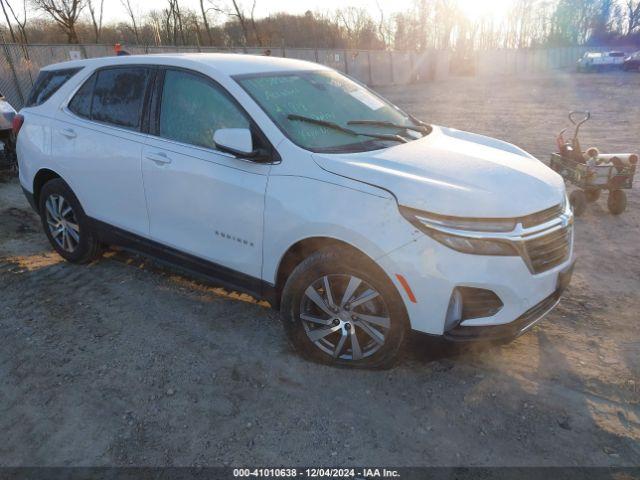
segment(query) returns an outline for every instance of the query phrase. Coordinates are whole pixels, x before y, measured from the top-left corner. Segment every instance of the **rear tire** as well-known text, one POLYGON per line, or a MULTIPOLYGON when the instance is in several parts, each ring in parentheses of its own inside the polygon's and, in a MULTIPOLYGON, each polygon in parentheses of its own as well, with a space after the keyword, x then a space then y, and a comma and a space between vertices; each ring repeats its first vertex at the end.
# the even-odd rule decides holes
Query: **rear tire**
POLYGON ((57 253, 70 262, 81 264, 90 262, 100 255, 100 245, 95 235, 90 228, 88 220, 77 198, 69 186, 60 177, 46 182, 39 195, 39 208, 42 224, 48 239, 57 253))
POLYGON ((395 287, 377 265, 367 258, 348 250, 335 248, 317 251, 296 267, 287 280, 282 293, 281 314, 284 327, 289 339, 298 352, 307 359, 321 363, 338 366, 378 369, 391 367, 397 360, 407 332, 409 323, 403 302, 395 287))
POLYGON ((586 198, 587 202, 592 203, 598 200, 600 196, 601 191, 598 189, 590 189, 584 191, 585 193, 586 198))
POLYGON ((613 190, 609 192, 607 204, 609 210, 613 215, 618 215, 625 211, 627 204, 627 200, 625 192, 621 190, 613 190))
POLYGON ((575 216, 578 217, 582 215, 585 212, 587 204, 587 198, 585 192, 581 190, 574 190, 571 194, 569 199, 575 216))

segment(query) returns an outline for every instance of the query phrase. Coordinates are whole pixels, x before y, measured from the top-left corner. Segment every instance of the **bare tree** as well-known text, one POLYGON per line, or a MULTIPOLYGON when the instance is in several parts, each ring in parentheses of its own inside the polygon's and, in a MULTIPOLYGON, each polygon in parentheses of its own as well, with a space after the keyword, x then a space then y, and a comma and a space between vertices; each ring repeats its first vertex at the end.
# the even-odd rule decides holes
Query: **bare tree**
POLYGON ((379 0, 376 0, 376 4, 379 14, 379 19, 377 27, 378 33, 386 49, 390 43, 390 29, 388 24, 385 19, 384 11, 380 4, 379 0))
POLYGON ((27 0, 22 0, 22 9, 21 16, 18 15, 15 10, 11 5, 11 4, 8 0, 4 0, 14 19, 18 27, 21 37, 21 42, 27 45, 28 41, 26 26, 28 18, 27 13, 27 0))
POLYGON ((255 17, 256 0, 253 0, 250 16, 252 27, 258 46, 262 47, 263 45, 262 39, 256 24, 255 17))
POLYGON ((94 32, 95 43, 99 43, 101 34, 102 33, 103 17, 104 0, 98 0, 99 4, 96 6, 94 3, 95 0, 87 0, 87 6, 89 10, 90 15, 94 32))
POLYGON ((636 28, 640 26, 640 0, 626 0, 627 14, 627 28, 626 35, 630 36, 636 28))
POLYGON ((162 46, 162 29, 161 24, 163 23, 162 18, 162 14, 154 10, 149 13, 149 20, 151 24, 155 46, 162 46))
POLYGON ((377 29, 375 24, 365 9, 353 7, 348 7, 344 9, 340 9, 335 12, 335 21, 345 29, 349 48, 379 48, 384 41, 378 37, 377 29))
POLYGON ((135 37, 136 44, 139 45, 140 41, 138 25, 136 19, 137 15, 132 6, 130 0, 121 0, 121 3, 125 9, 131 21, 132 27, 135 37))
POLYGON ((67 36, 68 43, 73 44, 79 44, 79 39, 76 28, 80 15, 85 5, 85 0, 32 0, 35 7, 47 13, 54 20, 67 36))
POLYGON ((174 30, 175 28, 179 32, 182 46, 186 44, 183 17, 179 2, 179 0, 169 0, 171 13, 172 11, 174 30))
POLYGON ((8 27, 11 37, 13 43, 18 43, 18 41, 12 26, 12 24, 7 11, 8 2, 5 6, 5 0, 0 0, 0 4, 2 8, 8 27))
POLYGON ((232 0, 233 10, 234 13, 227 13, 231 16, 236 16, 240 23, 243 34, 244 42, 245 47, 248 40, 248 33, 247 29, 245 16, 243 12, 240 8, 237 0, 232 0))
POLYGON ((210 26, 209 27, 208 17, 207 12, 208 14, 208 9, 205 9, 204 4, 204 0, 199 0, 199 3, 202 17, 204 26, 205 29, 208 37, 209 45, 213 45, 213 39, 210 26))
POLYGON ((161 16, 161 20, 168 43, 173 45, 182 44, 182 45, 186 44, 186 39, 184 25, 183 14, 178 0, 167 0, 167 8, 163 9, 161 16))
POLYGON ((236 19, 240 26, 242 33, 242 40, 243 46, 246 46, 250 40, 250 37, 248 27, 248 23, 251 23, 252 29, 257 43, 262 47, 262 40, 258 30, 254 15, 256 6, 256 0, 253 0, 252 7, 250 12, 249 21, 248 21, 242 5, 238 0, 231 0, 231 5, 220 6, 216 3, 212 3, 211 9, 215 11, 236 19))

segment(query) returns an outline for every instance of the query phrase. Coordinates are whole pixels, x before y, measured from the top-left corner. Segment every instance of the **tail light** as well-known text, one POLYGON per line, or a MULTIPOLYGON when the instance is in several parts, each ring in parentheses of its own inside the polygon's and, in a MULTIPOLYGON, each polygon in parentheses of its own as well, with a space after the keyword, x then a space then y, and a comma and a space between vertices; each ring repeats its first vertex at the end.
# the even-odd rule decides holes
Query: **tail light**
POLYGON ((18 134, 24 122, 24 116, 20 114, 16 114, 13 119, 12 124, 12 130, 15 137, 17 137, 18 134))

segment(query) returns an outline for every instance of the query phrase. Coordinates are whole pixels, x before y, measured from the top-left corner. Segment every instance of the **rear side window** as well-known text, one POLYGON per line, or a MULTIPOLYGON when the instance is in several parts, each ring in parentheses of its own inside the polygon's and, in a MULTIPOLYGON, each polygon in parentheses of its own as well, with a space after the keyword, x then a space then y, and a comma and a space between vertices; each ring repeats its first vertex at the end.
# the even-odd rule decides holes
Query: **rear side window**
POLYGON ((41 71, 38 76, 33 86, 25 105, 27 107, 39 106, 49 99, 53 94, 82 68, 72 68, 68 69, 64 69, 47 71, 41 71))
POLYGON ((150 69, 141 67, 132 67, 130 68, 116 68, 102 70, 98 72, 93 91, 93 99, 91 103, 91 119, 101 122, 132 129, 140 128, 141 113, 145 94, 150 77, 150 69))
POLYGON ((68 106, 69 110, 70 110, 77 115, 86 118, 90 118, 92 97, 95 80, 97 75, 94 73, 82 86, 76 93, 68 106))

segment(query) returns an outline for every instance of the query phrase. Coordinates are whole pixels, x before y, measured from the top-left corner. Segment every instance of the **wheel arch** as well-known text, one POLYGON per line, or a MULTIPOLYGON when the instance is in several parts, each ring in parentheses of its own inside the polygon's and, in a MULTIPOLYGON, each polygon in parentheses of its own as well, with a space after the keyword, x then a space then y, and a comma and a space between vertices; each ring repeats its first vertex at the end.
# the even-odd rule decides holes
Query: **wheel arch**
POLYGON ((39 209, 40 201, 39 196, 43 186, 51 180, 58 178, 63 179, 57 172, 47 168, 43 168, 38 171, 34 177, 33 184, 33 195, 35 204, 39 209))
POLYGON ((329 248, 341 249, 345 255, 354 255, 369 263, 374 266, 378 273, 391 284, 401 300, 406 313, 406 307, 401 293, 396 284, 379 264, 370 256, 355 246, 343 240, 331 237, 319 236, 305 238, 297 241, 289 247, 282 257, 276 270, 275 297, 276 304, 272 306, 278 310, 280 306, 282 292, 285 284, 288 278, 293 271, 303 260, 317 251, 329 248))

